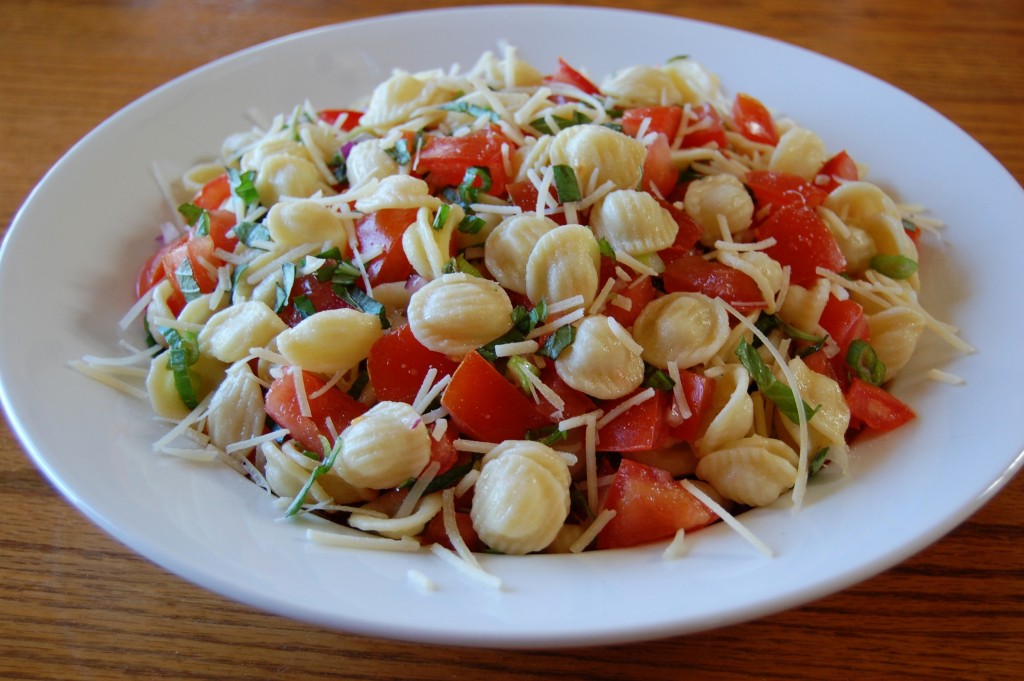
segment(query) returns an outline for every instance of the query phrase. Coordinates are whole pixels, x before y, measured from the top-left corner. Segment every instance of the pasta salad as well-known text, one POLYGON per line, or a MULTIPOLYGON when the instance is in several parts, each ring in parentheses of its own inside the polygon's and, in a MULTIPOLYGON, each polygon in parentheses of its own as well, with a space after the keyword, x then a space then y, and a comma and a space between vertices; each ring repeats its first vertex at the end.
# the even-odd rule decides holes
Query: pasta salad
POLYGON ((474 553, 578 552, 668 541, 677 548, 686 533, 733 516, 788 495, 799 507, 807 485, 823 468, 845 470, 849 442, 859 431, 890 431, 916 418, 913 409, 885 389, 907 363, 926 327, 964 353, 972 349, 919 305, 918 239, 938 224, 887 195, 846 150, 829 150, 818 134, 772 112, 752 94, 726 95, 715 75, 691 57, 625 68, 598 82, 562 59, 546 74, 507 48, 483 55, 469 71, 396 72, 350 109, 319 109, 308 102, 225 141, 218 160, 191 168, 181 180, 180 225, 165 225, 161 245, 139 271, 136 304, 123 323, 144 325, 150 346, 132 355, 144 366, 145 389, 126 385, 94 358, 77 367, 150 402, 156 415, 174 425, 155 447, 168 454, 226 462, 270 493, 288 518, 312 514, 335 521, 334 531, 309 530, 312 538, 344 545, 433 552, 475 564, 474 553))

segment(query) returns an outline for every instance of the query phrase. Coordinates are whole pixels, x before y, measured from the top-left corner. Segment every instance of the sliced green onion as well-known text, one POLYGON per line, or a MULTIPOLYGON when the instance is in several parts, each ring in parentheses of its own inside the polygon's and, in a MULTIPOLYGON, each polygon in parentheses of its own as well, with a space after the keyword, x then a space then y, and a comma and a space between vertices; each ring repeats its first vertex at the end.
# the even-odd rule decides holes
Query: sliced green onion
POLYGON ((314 305, 307 295, 303 294, 303 295, 298 296, 292 301, 296 311, 302 319, 309 317, 316 313, 317 311, 314 305))
POLYGON ((600 254, 613 260, 616 260, 614 249, 606 238, 602 237, 598 240, 599 250, 600 254))
POLYGON ((536 366, 523 357, 518 355, 508 357, 507 372, 515 381, 522 391, 528 394, 532 394, 532 382, 527 375, 528 374, 538 378, 541 372, 536 366))
POLYGON ((460 222, 457 228, 459 232, 474 235, 479 233, 486 223, 484 219, 476 215, 468 214, 460 222))
POLYGON ((563 164, 553 166, 554 181, 558 197, 563 204, 580 201, 582 197, 575 172, 571 166, 563 164))
POLYGON ((878 387, 884 380, 886 368, 874 349, 868 342, 861 339, 856 339, 851 342, 845 358, 847 364, 859 378, 878 387))
POLYGON ((550 335, 543 347, 538 350, 538 354, 548 357, 555 360, 561 353, 564 350, 574 342, 576 334, 576 328, 569 323, 558 328, 554 333, 550 335))
POLYGON ((808 477, 811 478, 815 476, 822 468, 826 461, 829 450, 828 446, 818 450, 810 459, 808 469, 808 477))
POLYGON ((536 441, 549 446, 568 439, 569 433, 568 431, 559 430, 557 424, 552 425, 532 430, 526 430, 524 437, 527 440, 536 441))
POLYGON ((439 207, 432 224, 432 228, 437 231, 442 230, 447 222, 450 211, 450 206, 447 204, 443 204, 439 207))
POLYGON ((493 182, 489 171, 486 167, 480 166, 471 166, 466 171, 462 181, 457 189, 459 195, 466 204, 476 203, 480 192, 486 192, 491 189, 493 182))
POLYGON ((663 391, 672 391, 675 385, 675 381, 664 371, 650 364, 645 364, 644 379, 642 383, 642 387, 651 387, 663 391))
MULTIPOLYGON (((761 358, 756 349, 745 340, 741 339, 736 351, 736 355, 752 377, 763 395, 774 403, 782 413, 794 423, 799 423, 798 406, 795 395, 791 387, 776 379, 774 375, 761 358)), ((805 402, 801 401, 800 407, 808 421, 817 413, 817 408, 813 409, 805 402)))
POLYGON ((890 278, 899 280, 906 279, 910 277, 918 271, 918 263, 908 257, 901 255, 890 255, 880 254, 871 258, 870 265, 871 268, 890 278))

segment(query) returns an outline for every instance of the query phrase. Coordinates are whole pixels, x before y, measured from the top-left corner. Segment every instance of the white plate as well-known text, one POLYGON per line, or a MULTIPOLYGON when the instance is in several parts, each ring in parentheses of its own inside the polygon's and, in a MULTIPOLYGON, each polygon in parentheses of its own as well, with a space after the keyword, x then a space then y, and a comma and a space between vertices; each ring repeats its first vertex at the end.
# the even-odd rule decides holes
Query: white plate
POLYGON ((656 637, 717 627, 795 606, 853 584, 899 562, 949 531, 995 493, 1021 465, 1024 427, 1014 396, 1024 382, 1024 363, 1017 360, 1024 316, 1012 259, 1024 252, 1022 188, 989 154, 946 119, 907 95, 863 73, 809 52, 761 37, 688 20, 614 10, 556 7, 492 7, 398 15, 318 29, 249 49, 181 77, 120 111, 75 146, 40 183, 16 218, 0 253, 0 300, 5 326, 0 342, 3 405, 17 434, 40 469, 71 502, 105 530, 153 562, 208 589, 275 613, 349 631, 411 640, 493 646, 581 645, 656 637), (719 75, 728 93, 750 92, 823 136, 830 150, 847 149, 903 200, 923 203, 948 224, 941 240, 927 239, 923 248, 923 302, 941 318, 956 323, 980 352, 959 357, 930 335, 897 391, 921 416, 902 431, 855 445, 851 479, 812 484, 805 509, 793 516, 785 504, 744 515, 744 521, 777 555, 767 559, 721 524, 693 536, 687 558, 664 562, 660 546, 576 556, 482 557, 486 567, 505 581, 500 593, 466 580, 430 554, 400 555, 326 548, 305 542, 301 528, 283 521, 257 487, 223 468, 185 463, 151 454, 150 444, 164 429, 150 419, 149 408, 69 371, 65 363, 86 353, 113 354, 118 319, 131 304, 136 268, 152 250, 156 224, 170 215, 148 170, 156 160, 169 176, 215 153, 226 134, 249 127, 246 110, 277 113, 307 98, 320 107, 346 105, 399 67, 415 70, 471 63, 505 38, 542 70, 552 70, 560 55, 599 78, 617 68, 689 53, 719 75), (928 381, 923 374, 934 365, 967 379, 959 388, 928 381), (437 592, 422 594, 407 581, 413 567, 437 582, 437 592))

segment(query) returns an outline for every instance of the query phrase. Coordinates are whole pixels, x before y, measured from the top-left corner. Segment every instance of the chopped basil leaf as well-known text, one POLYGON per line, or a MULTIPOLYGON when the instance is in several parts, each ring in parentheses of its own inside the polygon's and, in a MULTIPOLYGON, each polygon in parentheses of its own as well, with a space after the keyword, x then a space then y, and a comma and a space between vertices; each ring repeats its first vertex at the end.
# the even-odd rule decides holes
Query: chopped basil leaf
POLYGON ((909 234, 913 234, 917 233, 920 229, 916 224, 909 220, 903 217, 902 221, 902 225, 905 231, 909 234))
POLYGON ((847 364, 859 378, 878 387, 884 381, 886 367, 870 344, 862 339, 856 339, 851 342, 845 358, 847 364))
POLYGON ((571 166, 563 164, 553 166, 554 181, 558 198, 563 203, 579 202, 582 197, 575 172, 571 166))
MULTIPOLYGON (((799 357, 804 357, 822 348, 829 336, 819 336, 805 332, 785 322, 777 316, 769 313, 761 312, 755 322, 755 327, 765 335, 777 328, 781 329, 787 336, 795 340, 803 341, 812 344, 797 353, 799 357)), ((752 343, 753 348, 761 347, 760 337, 755 336, 752 343)))
POLYGON ((367 313, 377 315, 380 320, 382 329, 386 329, 390 328, 390 323, 387 317, 386 310, 383 304, 374 299, 358 288, 354 286, 346 286, 335 284, 333 287, 335 294, 357 309, 367 313))
POLYGON ((189 368, 198 361, 199 357, 198 339, 195 333, 188 331, 181 331, 168 327, 160 327, 160 331, 169 345, 168 353, 168 367, 173 375, 176 389, 184 405, 190 409, 194 409, 199 403, 193 378, 189 368))
POLYGON ((448 261, 443 267, 442 272, 446 274, 457 273, 464 273, 476 277, 482 277, 480 271, 465 259, 464 255, 460 253, 454 258, 448 261))
POLYGON ((612 260, 616 260, 614 249, 605 237, 601 237, 598 241, 600 255, 611 258, 612 260))
POLYGON ((578 125, 591 123, 592 119, 579 111, 574 111, 571 118, 567 118, 560 116, 551 116, 551 120, 555 125, 556 130, 552 128, 545 116, 531 121, 529 125, 541 133, 547 135, 554 135, 560 130, 578 125))
POLYGON ((364 365, 361 369, 355 380, 349 388, 347 392, 352 398, 357 399, 361 396, 363 391, 369 380, 369 375, 367 370, 364 365))
POLYGON ((520 355, 515 355, 508 358, 507 372, 510 376, 523 391, 528 394, 532 394, 532 382, 527 375, 539 376, 540 372, 538 368, 520 355))
POLYGON ((188 225, 195 225, 205 210, 192 203, 184 203, 178 206, 177 210, 185 219, 188 225))
POLYGON ((545 299, 541 298, 534 308, 530 310, 529 317, 529 328, 523 333, 527 334, 531 332, 535 327, 544 323, 547 317, 547 304, 545 299))
POLYGON ((338 184, 348 183, 347 172, 347 162, 340 152, 335 154, 328 166, 338 184))
POLYGON ((271 237, 267 228, 263 223, 256 223, 244 221, 232 228, 235 235, 245 246, 254 247, 254 243, 270 241, 271 237))
POLYGON ((325 260, 343 260, 343 255, 339 247, 334 247, 330 249, 317 254, 315 257, 325 260))
POLYGON ((498 122, 500 119, 499 115, 491 108, 472 104, 464 101, 457 101, 444 104, 439 107, 442 110, 466 114, 475 117, 487 116, 493 122, 498 122))
POLYGON ((230 168, 228 170, 229 181, 233 194, 242 200, 245 206, 258 204, 260 200, 258 192, 254 184, 256 173, 253 169, 240 174, 236 169, 230 168))
POLYGON ((524 437, 527 440, 536 441, 549 446, 568 439, 569 435, 568 431, 559 430, 557 424, 552 425, 532 430, 526 430, 524 437))
POLYGON ((668 59, 666 63, 671 63, 677 61, 689 59, 689 54, 681 54, 672 57, 668 59))
POLYGON ((410 165, 412 158, 409 148, 408 142, 405 138, 401 138, 391 147, 384 150, 398 165, 410 165))
POLYGON ((503 335, 478 348, 479 354, 492 364, 498 359, 494 350, 495 346, 506 343, 523 341, 538 323, 542 323, 547 313, 546 302, 542 299, 534 309, 528 311, 524 306, 516 306, 510 315, 513 327, 503 335))
POLYGON ((794 423, 799 423, 799 410, 801 406, 806 419, 810 420, 817 412, 817 408, 813 409, 802 400, 798 408, 794 392, 790 386, 776 379, 753 346, 741 339, 736 351, 736 355, 752 377, 763 395, 774 403, 782 413, 794 423))
POLYGON ((180 263, 175 271, 175 275, 181 291, 186 301, 190 302, 199 297, 202 293, 195 278, 190 259, 186 257, 180 263))
POLYGON ((889 255, 879 254, 871 258, 870 265, 871 268, 890 278, 899 280, 906 279, 910 277, 918 271, 918 263, 908 257, 901 255, 889 255))
POLYGON ((468 214, 463 219, 457 227, 458 231, 467 234, 475 235, 479 233, 486 223, 484 219, 476 215, 468 214))
POLYGON ((645 364, 644 379, 642 383, 642 387, 652 387, 658 390, 667 391, 672 391, 676 383, 666 372, 650 364, 645 364))
POLYGON ((323 450, 328 452, 323 461, 311 471, 310 476, 296 495, 285 513, 285 517, 289 517, 293 516, 299 512, 310 489, 317 479, 330 472, 340 451, 342 442, 341 438, 339 437, 332 448, 325 437, 320 436, 323 450))
POLYGON ((439 207, 432 223, 432 228, 437 231, 442 230, 447 222, 450 211, 450 206, 447 204, 443 204, 439 207))
POLYGON ((474 466, 474 460, 471 458, 462 463, 454 466, 446 472, 435 477, 424 491, 424 494, 429 494, 446 489, 454 485, 464 477, 474 466))
POLYGON ((548 357, 552 359, 557 359, 561 352, 574 342, 576 334, 576 328, 569 323, 558 328, 554 333, 550 335, 543 347, 538 350, 538 354, 548 357))
POLYGON ((274 311, 279 312, 288 304, 294 284, 296 271, 296 266, 292 263, 284 263, 282 266, 282 283, 277 285, 275 289, 276 294, 274 311))
POLYGON ((293 301, 292 301, 296 311, 302 319, 304 319, 316 313, 317 311, 314 305, 307 295, 296 296, 293 301))
POLYGON ((809 463, 808 476, 810 478, 816 475, 823 467, 826 461, 829 450, 828 446, 818 450, 811 458, 809 463))

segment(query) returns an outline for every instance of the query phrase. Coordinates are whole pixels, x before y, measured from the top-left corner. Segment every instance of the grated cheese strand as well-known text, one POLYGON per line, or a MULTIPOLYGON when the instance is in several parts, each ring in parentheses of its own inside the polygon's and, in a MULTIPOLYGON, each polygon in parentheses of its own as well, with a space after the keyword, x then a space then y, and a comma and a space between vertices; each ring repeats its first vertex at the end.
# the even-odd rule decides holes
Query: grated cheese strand
POLYGON ((770 547, 757 537, 737 519, 698 487, 689 480, 683 479, 681 483, 684 488, 711 510, 730 527, 767 557, 773 557, 774 553, 770 547))
POLYGON ((579 553, 586 549, 590 544, 615 516, 617 512, 613 509, 603 509, 595 518, 585 531, 569 546, 569 553, 579 553))

